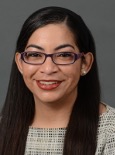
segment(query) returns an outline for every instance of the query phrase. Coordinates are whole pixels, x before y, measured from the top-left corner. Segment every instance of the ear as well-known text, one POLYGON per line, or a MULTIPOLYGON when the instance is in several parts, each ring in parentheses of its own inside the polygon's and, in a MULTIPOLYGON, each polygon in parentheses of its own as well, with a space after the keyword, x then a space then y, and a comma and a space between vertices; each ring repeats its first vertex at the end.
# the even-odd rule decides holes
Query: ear
POLYGON ((92 66, 92 64, 94 60, 93 54, 91 52, 87 52, 89 53, 84 54, 84 57, 82 61, 81 70, 81 76, 83 76, 87 74, 90 70, 92 66))
POLYGON ((18 51, 15 55, 15 61, 17 65, 18 69, 19 70, 21 74, 23 74, 22 63, 22 61, 20 57, 21 57, 21 55, 18 51))

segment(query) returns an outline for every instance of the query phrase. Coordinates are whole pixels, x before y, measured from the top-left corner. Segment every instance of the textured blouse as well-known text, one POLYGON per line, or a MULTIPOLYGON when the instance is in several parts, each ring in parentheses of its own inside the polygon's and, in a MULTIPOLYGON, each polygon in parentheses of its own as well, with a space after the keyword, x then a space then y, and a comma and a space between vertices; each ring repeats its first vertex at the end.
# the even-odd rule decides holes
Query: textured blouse
MULTIPOLYGON (((66 128, 34 128, 30 127, 29 130, 27 138, 25 153, 25 155, 62 155, 63 153, 64 135, 65 137, 66 128)), ((106 112, 101 115, 100 116, 99 124, 98 128, 97 143, 97 149, 95 155, 115 155, 115 109, 107 105, 107 109, 106 112)))

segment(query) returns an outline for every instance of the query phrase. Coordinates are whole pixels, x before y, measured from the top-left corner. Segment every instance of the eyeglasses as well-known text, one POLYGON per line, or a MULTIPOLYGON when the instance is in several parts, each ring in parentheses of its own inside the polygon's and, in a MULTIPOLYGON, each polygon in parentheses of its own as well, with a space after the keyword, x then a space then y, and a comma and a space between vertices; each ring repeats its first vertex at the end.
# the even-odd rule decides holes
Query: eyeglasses
POLYGON ((39 65, 43 64, 46 60, 47 57, 51 57, 51 58, 54 64, 55 63, 57 65, 66 65, 73 64, 73 63, 84 55, 84 53, 78 53, 78 54, 71 52, 60 52, 52 54, 48 54, 40 52, 34 51, 26 51, 21 53, 21 58, 25 63, 33 65, 39 65))

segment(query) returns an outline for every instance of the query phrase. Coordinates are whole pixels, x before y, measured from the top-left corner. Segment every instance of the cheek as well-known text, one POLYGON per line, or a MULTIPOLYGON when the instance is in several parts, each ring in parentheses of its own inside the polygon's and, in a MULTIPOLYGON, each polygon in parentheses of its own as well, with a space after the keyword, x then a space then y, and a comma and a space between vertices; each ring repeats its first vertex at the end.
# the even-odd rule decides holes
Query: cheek
POLYGON ((29 87, 30 84, 31 86, 31 82, 32 84, 34 77, 34 73, 35 75, 36 71, 34 67, 30 65, 26 66, 24 66, 23 69, 23 77, 25 84, 29 87))
POLYGON ((33 76, 36 72, 38 67, 28 64, 24 64, 23 67, 23 72, 24 78, 32 78, 33 76))
POLYGON ((35 81, 31 72, 27 71, 25 73, 24 71, 23 78, 24 82, 27 88, 33 93, 35 88, 36 88, 35 85, 35 81))
POLYGON ((67 72, 68 76, 70 76, 71 80, 72 78, 74 82, 75 81, 80 78, 81 70, 81 65, 76 63, 77 64, 73 64, 75 65, 71 66, 71 68, 68 68, 67 72))
POLYGON ((69 83, 70 87, 77 87, 78 81, 79 83, 80 75, 81 71, 79 66, 73 66, 73 67, 68 69, 67 71, 66 69, 66 73, 65 73, 68 80, 68 85, 69 83))
POLYGON ((77 86, 78 83, 80 78, 80 74, 76 71, 72 74, 71 72, 70 81, 71 79, 71 84, 75 86, 77 86))

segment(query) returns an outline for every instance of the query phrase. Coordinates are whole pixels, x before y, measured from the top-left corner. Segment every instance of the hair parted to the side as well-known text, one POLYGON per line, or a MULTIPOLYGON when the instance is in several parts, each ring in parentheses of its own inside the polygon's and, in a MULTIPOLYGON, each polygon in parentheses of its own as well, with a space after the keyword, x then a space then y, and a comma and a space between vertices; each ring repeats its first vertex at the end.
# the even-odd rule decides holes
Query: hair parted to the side
MULTIPOLYGON (((33 32, 39 28, 44 26, 48 24, 56 23, 56 24, 64 22, 68 27, 74 35, 76 43, 80 51, 85 53, 92 52, 94 56, 94 61, 91 69, 89 73, 81 78, 79 82, 78 89, 78 96, 74 104, 73 108, 67 128, 67 130, 65 138, 63 155, 94 155, 96 150, 97 140, 97 132, 99 116, 100 89, 98 73, 95 50, 95 46, 93 38, 89 30, 80 16, 73 12, 67 9, 59 7, 47 7, 37 11, 30 16, 25 22, 20 33, 19 37, 17 41, 16 52, 22 52, 24 51, 28 41, 33 32)), ((22 76, 18 70, 14 59, 13 61, 11 73, 8 90, 4 106, 1 113, 2 117, 0 125, 0 155, 24 155, 26 140, 28 132, 29 126, 32 122, 34 117, 35 108, 33 96, 26 86, 23 80, 22 76)))

